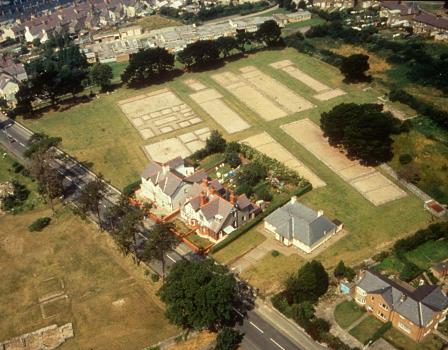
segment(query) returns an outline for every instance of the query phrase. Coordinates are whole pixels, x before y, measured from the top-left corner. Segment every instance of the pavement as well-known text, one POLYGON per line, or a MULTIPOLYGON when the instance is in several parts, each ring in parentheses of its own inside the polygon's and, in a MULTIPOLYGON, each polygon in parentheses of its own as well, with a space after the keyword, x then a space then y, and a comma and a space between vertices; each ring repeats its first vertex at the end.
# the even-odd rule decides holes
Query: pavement
MULTIPOLYGON (((325 349, 311 340, 307 334, 296 325, 293 321, 289 320, 271 307, 264 304, 258 304, 253 310, 249 311, 243 316, 239 311, 235 310, 241 317, 237 328, 246 335, 242 344, 244 349, 249 350, 320 350, 325 349)), ((64 177, 64 201, 75 205, 81 189, 89 182, 96 178, 96 175, 83 165, 61 150, 57 150, 57 160, 53 165, 64 177)), ((32 135, 32 132, 17 122, 0 115, 0 144, 17 158, 26 164, 28 160, 23 156, 32 135)), ((185 259, 189 260, 201 258, 182 242, 175 250, 166 254, 167 271, 175 262, 185 259)), ((105 221, 107 210, 120 198, 120 191, 108 183, 108 193, 102 203, 100 213, 101 220, 105 221)), ((145 223, 146 230, 139 232, 137 238, 142 247, 150 228, 154 223, 148 219, 145 223)), ((150 265, 156 272, 161 273, 161 263, 154 261, 150 265)), ((94 216, 90 219, 97 220, 94 216)))

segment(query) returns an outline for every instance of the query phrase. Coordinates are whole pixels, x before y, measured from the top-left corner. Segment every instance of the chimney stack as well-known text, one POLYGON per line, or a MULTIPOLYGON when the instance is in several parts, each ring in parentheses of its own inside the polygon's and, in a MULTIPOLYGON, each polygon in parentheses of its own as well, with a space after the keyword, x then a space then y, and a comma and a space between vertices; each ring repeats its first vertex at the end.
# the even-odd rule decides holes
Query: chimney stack
POLYGON ((292 196, 290 202, 292 204, 296 203, 297 201, 297 196, 292 196))
POLYGON ((206 197, 205 192, 202 191, 200 194, 200 207, 204 206, 207 202, 207 198, 206 197))
POLYGON ((317 215, 319 217, 323 216, 324 212, 323 210, 318 210, 317 215))

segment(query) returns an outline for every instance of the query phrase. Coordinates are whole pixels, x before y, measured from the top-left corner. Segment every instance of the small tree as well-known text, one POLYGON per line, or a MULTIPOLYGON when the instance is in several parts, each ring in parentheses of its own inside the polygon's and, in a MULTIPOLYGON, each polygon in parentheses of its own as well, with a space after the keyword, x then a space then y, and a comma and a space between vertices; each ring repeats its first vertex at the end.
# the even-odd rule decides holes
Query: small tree
POLYGON ((90 79, 95 85, 100 86, 101 90, 105 91, 109 88, 111 83, 111 79, 113 78, 113 74, 112 69, 109 65, 105 64, 98 63, 91 67, 89 74, 90 78, 90 79))
POLYGON ((263 42, 267 45, 265 46, 271 46, 280 42, 281 32, 281 30, 277 23, 273 20, 269 20, 261 24, 259 28, 256 33, 256 37, 258 41, 263 42))
POLYGON ((217 339, 217 343, 215 347, 215 350, 235 350, 237 349, 240 342, 241 342, 242 336, 238 331, 228 327, 224 327, 218 334, 217 339))
POLYGON ((311 326, 311 323, 314 317, 315 311, 314 307, 312 303, 308 301, 305 301, 299 304, 294 304, 291 308, 292 317, 296 323, 302 327, 306 330, 311 326))
POLYGON ((297 7, 299 8, 297 9, 306 9, 306 2, 304 0, 300 0, 297 7))
POLYGON ((88 183, 81 189, 79 198, 78 203, 81 212, 87 215, 90 213, 94 214, 97 218, 100 229, 102 231, 103 227, 100 210, 102 202, 107 194, 108 193, 108 189, 107 185, 103 179, 101 174, 93 180, 88 183))
POLYGON ((173 224, 169 222, 156 223, 153 228, 150 230, 143 254, 143 259, 149 262, 154 259, 160 261, 162 265, 162 283, 164 283, 165 274, 166 258, 166 254, 174 249, 180 243, 179 241, 172 231, 173 227, 173 224))
POLYGON ((338 263, 338 264, 334 270, 334 276, 339 279, 344 278, 351 282, 355 276, 356 275, 355 271, 351 268, 346 266, 342 260, 338 263))
POLYGON ((207 152, 207 154, 219 153, 224 151, 226 146, 226 141, 223 137, 221 133, 220 132, 216 130, 212 130, 212 131, 209 137, 207 138, 205 148, 207 152))
POLYGON ((348 82, 358 82, 367 80, 367 76, 365 74, 370 68, 368 61, 369 60, 369 56, 361 54, 356 54, 349 56, 342 59, 341 67, 340 68, 341 72, 345 77, 348 82))

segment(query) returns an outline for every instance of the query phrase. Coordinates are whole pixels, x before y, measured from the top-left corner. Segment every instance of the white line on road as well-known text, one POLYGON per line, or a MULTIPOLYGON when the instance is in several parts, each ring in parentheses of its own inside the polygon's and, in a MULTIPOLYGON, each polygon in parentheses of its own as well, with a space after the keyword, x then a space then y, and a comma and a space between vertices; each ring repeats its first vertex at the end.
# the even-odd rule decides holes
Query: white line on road
POLYGON ((233 306, 233 310, 241 317, 244 317, 244 315, 239 311, 235 308, 233 306))
POLYGON ((285 350, 285 348, 283 347, 274 340, 275 339, 270 338, 270 339, 274 344, 280 348, 280 349, 285 350))
POLYGON ((250 324, 257 329, 260 333, 264 334, 264 331, 261 329, 255 324, 251 321, 250 320, 250 324))
POLYGON ((166 255, 172 262, 176 263, 176 260, 172 258, 169 254, 166 254, 166 255))
POLYGON ((24 144, 21 142, 18 143, 23 147, 26 147, 25 144, 24 144))

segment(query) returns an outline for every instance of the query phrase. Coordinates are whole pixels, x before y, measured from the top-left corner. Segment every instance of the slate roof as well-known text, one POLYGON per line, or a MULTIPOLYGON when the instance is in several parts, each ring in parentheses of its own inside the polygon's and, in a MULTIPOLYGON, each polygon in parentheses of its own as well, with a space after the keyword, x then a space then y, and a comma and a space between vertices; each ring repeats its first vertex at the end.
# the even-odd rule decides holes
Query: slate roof
POLYGON ((220 232, 224 225, 228 226, 233 222, 229 222, 229 218, 233 209, 233 205, 224 199, 218 196, 216 196, 206 204, 201 207, 201 211, 204 216, 209 222, 211 221, 210 229, 216 233, 220 232))
POLYGON ((289 202, 272 213, 265 219, 268 223, 276 228, 276 233, 289 240, 297 239, 304 244, 311 247, 324 238, 327 233, 336 229, 336 225, 326 217, 309 208, 298 202, 289 202))
POLYGON ((357 285, 360 288, 370 294, 376 294, 381 295, 388 304, 390 308, 420 327, 425 327, 433 318, 435 313, 442 311, 448 307, 448 299, 439 286, 434 285, 432 286, 427 285, 421 286, 414 290, 410 290, 380 274, 372 271, 366 271, 357 285))
POLYGON ((402 3, 398 1, 382 1, 381 5, 385 7, 390 10, 400 10, 401 15, 405 16, 408 15, 414 14, 416 13, 418 9, 413 6, 407 5, 406 3, 402 3))
POLYGON ((434 27, 443 29, 448 30, 448 19, 440 17, 435 16, 435 15, 423 12, 413 18, 415 21, 423 23, 434 27))

